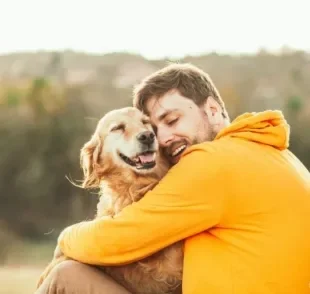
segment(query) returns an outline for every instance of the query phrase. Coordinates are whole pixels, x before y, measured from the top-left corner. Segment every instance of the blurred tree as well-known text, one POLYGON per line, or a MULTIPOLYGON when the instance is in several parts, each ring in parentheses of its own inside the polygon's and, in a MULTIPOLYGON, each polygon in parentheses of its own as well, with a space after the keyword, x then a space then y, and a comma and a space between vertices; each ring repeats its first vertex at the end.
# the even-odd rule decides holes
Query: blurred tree
POLYGON ((302 97, 301 97, 297 95, 293 95, 289 97, 287 104, 288 109, 291 115, 295 114, 300 112, 304 105, 303 106, 303 101, 302 97))
POLYGON ((7 94, 7 100, 6 98, 7 104, 10 107, 16 107, 20 102, 21 97, 20 94, 17 89, 10 89, 7 94))
MULTIPOLYGON (((53 99, 53 103, 57 104, 58 111, 50 111, 46 106, 46 99, 55 97, 55 93, 48 88, 48 83, 43 79, 35 79, 26 95, 26 102, 32 113, 32 119, 29 124, 29 117, 24 118, 18 117, 14 120, 7 120, 10 114, 4 111, 1 113, 0 136, 7 139, 0 142, 0 151, 4 156, 0 158, 0 183, 3 193, 0 208, 0 216, 6 220, 12 230, 22 236, 34 238, 43 237, 45 233, 53 229, 61 229, 65 223, 69 223, 81 216, 85 210, 80 208, 78 216, 72 208, 78 197, 85 194, 70 183, 64 176, 71 174, 81 178, 82 174, 79 169, 79 150, 86 139, 87 125, 84 121, 85 109, 80 99, 70 96, 70 89, 66 91, 67 97, 66 103, 62 102, 64 98, 53 99), (58 105, 57 101, 62 101, 58 105)), ((91 201, 85 199, 81 203, 87 209, 91 201)))

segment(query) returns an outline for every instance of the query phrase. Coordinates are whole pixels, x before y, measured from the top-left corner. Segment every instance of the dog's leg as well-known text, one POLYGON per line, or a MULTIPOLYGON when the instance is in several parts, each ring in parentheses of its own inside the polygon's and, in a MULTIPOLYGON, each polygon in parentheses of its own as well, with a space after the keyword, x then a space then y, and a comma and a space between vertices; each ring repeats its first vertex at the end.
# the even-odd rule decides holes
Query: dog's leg
POLYGON ((178 287, 172 294, 182 294, 182 285, 178 287))

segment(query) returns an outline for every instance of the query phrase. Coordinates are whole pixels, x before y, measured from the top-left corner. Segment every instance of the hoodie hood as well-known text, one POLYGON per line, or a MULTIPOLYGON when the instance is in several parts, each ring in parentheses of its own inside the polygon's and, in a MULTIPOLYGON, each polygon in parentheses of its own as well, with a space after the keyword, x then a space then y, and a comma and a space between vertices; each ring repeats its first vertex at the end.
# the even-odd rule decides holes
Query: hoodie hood
POLYGON ((281 111, 275 111, 270 110, 262 112, 256 113, 254 112, 250 113, 246 113, 239 116, 227 127, 221 130, 217 135, 215 139, 217 139, 229 136, 243 139, 271 146, 281 150, 287 149, 289 145, 290 128, 281 111))

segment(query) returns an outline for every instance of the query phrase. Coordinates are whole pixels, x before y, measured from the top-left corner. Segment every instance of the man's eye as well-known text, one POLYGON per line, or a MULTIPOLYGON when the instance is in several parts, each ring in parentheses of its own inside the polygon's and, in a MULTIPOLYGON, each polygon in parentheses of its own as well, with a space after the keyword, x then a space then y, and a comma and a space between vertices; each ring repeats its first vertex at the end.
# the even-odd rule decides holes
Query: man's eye
POLYGON ((174 118, 176 119, 173 119, 167 122, 168 125, 170 126, 174 124, 178 121, 178 118, 174 118))
POLYGON ((125 129, 125 125, 124 124, 120 124, 116 126, 114 126, 111 130, 111 132, 116 131, 124 131, 125 129))

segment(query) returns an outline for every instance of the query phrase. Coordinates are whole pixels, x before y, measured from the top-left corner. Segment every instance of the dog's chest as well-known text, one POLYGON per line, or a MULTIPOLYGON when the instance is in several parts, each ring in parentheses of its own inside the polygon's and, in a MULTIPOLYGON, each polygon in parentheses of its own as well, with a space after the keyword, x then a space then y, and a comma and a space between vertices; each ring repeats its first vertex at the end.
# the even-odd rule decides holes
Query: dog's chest
POLYGON ((135 201, 134 200, 129 193, 129 192, 124 189, 124 191, 117 191, 117 192, 111 187, 109 183, 105 182, 101 184, 101 189, 99 201, 97 205, 97 217, 104 216, 113 216, 120 212, 124 207, 130 204, 135 201))
POLYGON ((112 216, 116 214, 114 203, 117 197, 116 193, 112 190, 108 184, 109 183, 103 183, 101 186, 100 196, 99 201, 97 205, 97 217, 104 216, 108 216, 106 215, 112 216))

